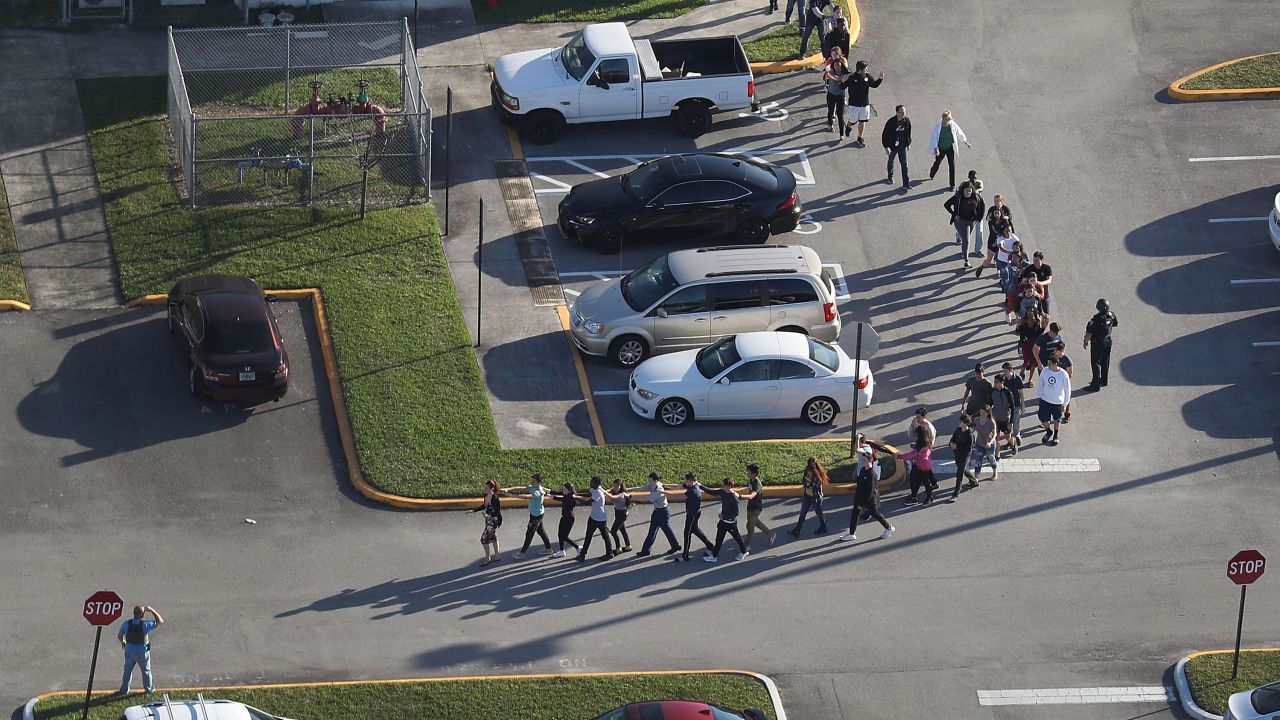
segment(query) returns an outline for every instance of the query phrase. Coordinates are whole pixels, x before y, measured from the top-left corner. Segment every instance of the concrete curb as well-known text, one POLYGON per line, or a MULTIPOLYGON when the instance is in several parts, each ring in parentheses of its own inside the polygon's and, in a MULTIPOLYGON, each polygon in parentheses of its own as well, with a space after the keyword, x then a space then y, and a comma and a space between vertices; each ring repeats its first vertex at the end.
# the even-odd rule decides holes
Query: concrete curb
POLYGON ((30 311, 31 307, 29 304, 21 301, 13 300, 0 300, 0 312, 9 311, 30 311))
MULTIPOLYGON (((210 686, 161 689, 165 691, 204 691, 230 689, 238 690, 251 689, 275 689, 372 684, 397 684, 487 680, 538 679, 569 677, 603 677, 669 675, 700 675, 721 674, 746 676, 759 681, 765 688, 773 705, 773 716, 775 720, 788 720, 776 683, 768 676, 751 671, 732 669, 712 669, 705 670, 626 671, 620 672, 554 673, 476 676, 414 678, 385 680, 327 681, 301 683, 255 684, 228 686, 210 686)), ((40 694, 30 699, 23 708, 23 720, 35 720, 34 712, 37 702, 48 698, 63 696, 79 696, 79 690, 67 691, 53 691, 40 694)), ((97 691, 94 695, 111 695, 113 691, 97 691)))
MULTIPOLYGON (((1223 649, 1193 652, 1181 658, 1175 666, 1174 673, 1175 684, 1181 705, 1187 714, 1198 720, 1222 720, 1222 716, 1210 713, 1199 707, 1194 701, 1185 672, 1185 666, 1191 660, 1199 656, 1234 653, 1233 649, 1223 649)), ((1257 652, 1280 652, 1280 648, 1241 648, 1240 653, 1257 652)))
MULTIPOLYGON (((819 67, 823 64, 824 58, 820 52, 802 59, 796 60, 755 62, 749 63, 751 69, 754 74, 768 74, 785 73, 819 67)), ((847 20, 849 25, 850 41, 851 50, 860 37, 861 27, 860 13, 855 0, 848 0, 848 13, 847 20)))
POLYGON ((1200 101, 1224 101, 1280 98, 1280 87, 1228 89, 1222 90, 1203 90, 1181 89, 1181 85, 1199 76, 1235 63, 1263 56, 1280 54, 1276 52, 1271 52, 1233 59, 1193 72, 1174 81, 1168 88, 1168 95, 1175 99, 1189 102, 1200 101))

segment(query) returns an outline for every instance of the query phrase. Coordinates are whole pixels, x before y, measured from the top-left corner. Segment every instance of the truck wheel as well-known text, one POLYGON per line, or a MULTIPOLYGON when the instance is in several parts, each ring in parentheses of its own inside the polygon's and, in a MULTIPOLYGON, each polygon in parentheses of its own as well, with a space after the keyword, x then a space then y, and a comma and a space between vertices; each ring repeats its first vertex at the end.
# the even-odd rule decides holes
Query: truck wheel
POLYGON ((564 124, 564 117, 553 111, 542 110, 531 113, 524 122, 524 131, 529 140, 536 144, 548 144, 555 141, 562 132, 564 124))
POLYGON ((698 137, 709 130, 712 120, 712 113, 708 106, 699 102, 690 102, 680 107, 675 114, 676 123, 680 132, 689 137, 698 137))

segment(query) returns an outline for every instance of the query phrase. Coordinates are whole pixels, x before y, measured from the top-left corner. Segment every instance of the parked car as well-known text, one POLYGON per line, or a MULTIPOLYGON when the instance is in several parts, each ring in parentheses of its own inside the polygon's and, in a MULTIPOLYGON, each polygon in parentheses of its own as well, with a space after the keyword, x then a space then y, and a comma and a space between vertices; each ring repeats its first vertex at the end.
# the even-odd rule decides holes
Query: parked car
POLYGON ((702 349, 676 353, 647 360, 634 370, 629 381, 629 397, 632 410, 644 418, 655 419, 670 427, 678 427, 696 419, 772 419, 800 417, 816 425, 829 425, 838 413, 853 400, 855 385, 859 404, 869 407, 874 391, 874 380, 867 361, 861 361, 855 380, 854 362, 841 348, 801 334, 780 332, 752 332, 725 337, 702 349))
POLYGON ((672 40, 634 40, 623 22, 588 24, 561 48, 548 48, 502 55, 495 61, 491 86, 491 104, 505 122, 518 126, 533 143, 553 143, 567 124, 662 117, 671 117, 679 131, 694 138, 709 130, 714 110, 756 109, 754 80, 745 51, 736 36, 672 40))
POLYGON ((668 156, 643 164, 621 176, 593 180, 575 186, 559 204, 558 225, 566 237, 609 253, 619 252, 625 242, 653 239, 676 240, 695 238, 701 240, 731 237, 742 243, 763 243, 773 234, 789 233, 797 227, 802 213, 793 172, 758 159, 732 154, 689 154, 668 156))
POLYGON ((162 700, 126 708, 119 720, 289 720, 241 703, 228 700, 203 698, 202 694, 198 694, 196 700, 171 701, 166 693, 162 700))
POLYGON ((1271 239, 1275 247, 1280 251, 1280 193, 1277 193, 1273 201, 1273 207, 1270 213, 1268 224, 1271 239))
POLYGON ((287 393, 289 372, 288 354, 270 305, 274 298, 265 295, 257 283, 249 278, 224 275, 205 275, 181 280, 169 292, 167 317, 169 333, 176 334, 180 331, 188 350, 188 386, 193 396, 251 404, 272 400, 277 402, 287 393))
POLYGON ((739 713, 701 702, 674 700, 633 703, 614 709, 599 716, 593 720, 766 720, 765 714, 757 709, 747 709, 739 713))
POLYGON ((813 249, 802 246, 759 245, 713 247, 673 252, 653 260, 625 276, 593 284, 584 290, 570 309, 571 336, 576 345, 586 354, 609 357, 622 367, 634 367, 652 354, 699 348, 723 336, 749 331, 781 330, 810 335, 829 342, 838 339, 841 327, 832 278, 813 249))
POLYGON ((1227 712, 1223 715, 1223 720, 1280 720, 1280 682, 1275 682, 1246 691, 1235 693, 1229 697, 1227 712))

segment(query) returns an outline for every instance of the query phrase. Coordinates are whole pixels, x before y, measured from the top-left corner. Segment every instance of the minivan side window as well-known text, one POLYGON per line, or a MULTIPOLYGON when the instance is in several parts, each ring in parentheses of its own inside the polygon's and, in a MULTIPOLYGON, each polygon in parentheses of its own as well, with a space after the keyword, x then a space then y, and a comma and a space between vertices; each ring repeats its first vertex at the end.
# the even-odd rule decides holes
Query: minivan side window
POLYGON ((778 379, 782 380, 795 379, 806 379, 815 377, 816 373, 813 368, 803 363, 791 360, 780 360, 778 379))
POLYGON ((749 281, 736 281, 716 283, 713 287, 714 300, 713 309, 717 311, 745 309, 762 307, 762 282, 755 280, 749 281))
POLYGON ((732 383, 777 380, 778 376, 777 360, 758 360, 745 363, 730 372, 727 376, 732 383))
POLYGON ((708 311, 705 284, 682 289, 674 293, 661 303, 661 307, 672 315, 704 312, 708 311))
POLYGON ((816 303, 819 299, 817 292, 811 283, 801 278, 781 278, 768 281, 768 301, 770 305, 779 305, 801 303, 816 303))

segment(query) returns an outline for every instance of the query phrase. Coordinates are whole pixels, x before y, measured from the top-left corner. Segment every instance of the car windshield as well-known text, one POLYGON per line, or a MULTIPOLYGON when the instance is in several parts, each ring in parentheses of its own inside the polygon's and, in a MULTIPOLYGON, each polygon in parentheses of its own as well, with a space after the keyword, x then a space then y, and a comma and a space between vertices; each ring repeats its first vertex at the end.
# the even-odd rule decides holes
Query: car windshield
POLYGON ((584 34, 579 31, 564 47, 561 52, 561 61, 567 73, 575 79, 580 81, 595 62, 595 58, 586 44, 584 34))
POLYGON ((1280 711, 1280 683, 1275 683, 1263 686, 1256 689, 1252 692, 1250 697, 1251 703, 1257 713, 1264 716, 1280 711))
POLYGON ((641 165, 631 172, 625 175, 623 181, 623 188, 637 200, 645 202, 654 197, 661 191, 666 189, 666 177, 656 162, 649 162, 641 165))
POLYGON ((699 371, 706 379, 712 379, 728 368, 739 362, 741 358, 736 348, 736 336, 727 336, 698 352, 696 362, 699 371))
POLYGON ((833 348, 825 343, 809 337, 809 358, 814 361, 835 372, 839 369, 840 363, 839 353, 833 348))
POLYGON ((206 347, 210 354, 246 354, 263 352, 273 350, 275 346, 270 330, 265 322, 236 320, 228 322, 210 323, 207 329, 206 347))
POLYGON ((678 285, 668 266, 666 255, 638 268, 621 279, 620 288, 623 298, 632 309, 638 312, 646 310, 678 285))
POLYGON ((712 716, 712 720, 743 720, 743 716, 741 714, 727 710, 714 706, 710 706, 712 716))

